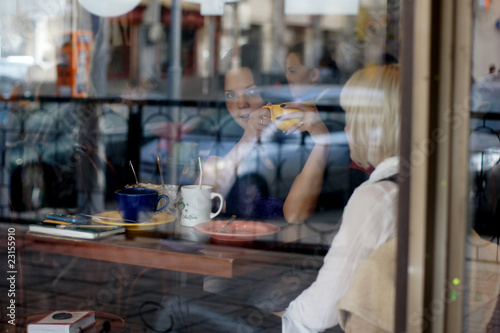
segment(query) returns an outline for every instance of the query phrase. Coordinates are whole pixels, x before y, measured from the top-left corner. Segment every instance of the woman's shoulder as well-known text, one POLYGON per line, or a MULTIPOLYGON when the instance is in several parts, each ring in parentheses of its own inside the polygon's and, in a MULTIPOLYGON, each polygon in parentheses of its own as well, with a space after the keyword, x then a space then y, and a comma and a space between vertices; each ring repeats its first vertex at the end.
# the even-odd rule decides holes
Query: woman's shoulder
POLYGON ((367 243, 377 244, 383 241, 393 234, 396 220, 397 202, 397 185, 389 181, 386 181, 362 185, 355 190, 348 202, 344 210, 342 220, 341 231, 348 243, 361 236, 367 243))
POLYGON ((367 200, 372 199, 376 200, 382 197, 396 195, 398 190, 397 181, 393 180, 391 176, 387 178, 382 179, 375 181, 367 181, 362 184, 354 190, 350 200, 367 200))
POLYGON ((370 183, 366 182, 359 186, 353 193, 347 203, 345 209, 345 213, 349 215, 353 214, 356 216, 362 215, 373 216, 378 213, 382 213, 397 205, 397 200, 398 188, 397 184, 391 181, 384 181, 386 180, 370 183))

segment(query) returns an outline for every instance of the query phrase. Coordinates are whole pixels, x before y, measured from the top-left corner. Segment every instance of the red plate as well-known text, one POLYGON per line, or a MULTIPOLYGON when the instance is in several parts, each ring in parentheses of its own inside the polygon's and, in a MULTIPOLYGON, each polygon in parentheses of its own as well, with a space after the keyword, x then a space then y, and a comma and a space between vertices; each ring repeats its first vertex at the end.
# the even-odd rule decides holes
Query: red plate
POLYGON ((237 220, 227 227, 225 232, 219 232, 216 230, 222 229, 228 221, 226 219, 221 221, 212 221, 199 224, 194 227, 194 229, 200 232, 211 235, 211 237, 218 240, 243 241, 253 240, 260 236, 270 235, 278 232, 281 229, 273 224, 260 222, 237 220))

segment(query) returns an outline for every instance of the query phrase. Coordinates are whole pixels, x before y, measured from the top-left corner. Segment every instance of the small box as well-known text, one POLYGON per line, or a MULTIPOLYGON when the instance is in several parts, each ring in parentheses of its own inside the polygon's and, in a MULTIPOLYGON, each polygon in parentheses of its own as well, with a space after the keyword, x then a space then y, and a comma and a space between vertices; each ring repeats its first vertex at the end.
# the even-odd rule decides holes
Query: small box
POLYGON ((96 323, 95 318, 95 311, 72 311, 63 310, 59 311, 54 311, 43 317, 28 324, 27 329, 27 333, 75 333, 88 328, 96 323))

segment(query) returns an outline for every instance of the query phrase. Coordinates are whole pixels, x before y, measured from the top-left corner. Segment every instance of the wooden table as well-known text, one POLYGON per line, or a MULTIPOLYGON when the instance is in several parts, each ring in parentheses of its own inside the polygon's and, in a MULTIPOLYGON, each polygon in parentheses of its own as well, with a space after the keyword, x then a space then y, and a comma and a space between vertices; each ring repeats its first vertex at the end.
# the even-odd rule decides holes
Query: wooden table
POLYGON ((254 242, 220 242, 216 243, 208 237, 202 237, 196 243, 182 238, 197 233, 191 228, 182 227, 181 231, 172 223, 172 230, 160 232, 152 231, 133 231, 103 239, 95 240, 86 240, 43 235, 24 231, 24 251, 36 251, 70 256, 159 269, 231 278, 251 271, 259 264, 263 265, 278 261, 288 254, 284 253, 264 250, 297 240, 299 234, 296 231, 299 225, 284 225, 281 231, 277 234, 264 237, 254 242), (177 250, 167 245, 166 239, 172 244, 176 242, 186 249, 177 250))
POLYGON ((211 275, 230 278, 250 271, 255 264, 264 264, 278 261, 285 254, 277 252, 266 252, 266 256, 262 255, 263 250, 259 250, 236 247, 229 247, 218 245, 204 244, 202 250, 183 252, 174 250, 166 246, 162 246, 159 239, 137 238, 129 241, 125 236, 115 236, 105 240, 94 241, 69 239, 28 233, 25 239, 25 251, 36 251, 104 261, 160 269, 207 275, 211 275))
MULTIPOLYGON (((26 252, 48 253, 78 258, 83 258, 128 265, 133 265, 147 268, 232 278, 258 269, 270 264, 278 262, 290 256, 288 252, 276 251, 271 250, 275 248, 314 234, 302 225, 295 225, 281 224, 282 229, 276 234, 263 237, 254 242, 246 242, 238 243, 230 242, 226 244, 216 243, 207 235, 201 235, 190 228, 182 227, 173 222, 168 226, 161 230, 131 231, 124 234, 97 240, 85 240, 30 233, 27 225, 0 225, 0 245, 3 249, 7 249, 7 228, 15 229, 16 243, 18 262, 23 262, 22 254, 26 252), (166 240, 175 244, 185 245, 178 248, 172 248, 166 240), (195 243, 193 237, 198 237, 195 243)), ((18 290, 17 298, 20 311, 26 303, 26 296, 24 290, 23 277, 21 273, 17 276, 18 290)))

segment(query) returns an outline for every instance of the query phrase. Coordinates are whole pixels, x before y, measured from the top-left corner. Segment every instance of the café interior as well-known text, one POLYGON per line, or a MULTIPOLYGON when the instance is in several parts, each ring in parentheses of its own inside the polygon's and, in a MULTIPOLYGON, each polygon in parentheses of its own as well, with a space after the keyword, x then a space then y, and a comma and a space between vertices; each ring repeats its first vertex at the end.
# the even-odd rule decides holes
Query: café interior
MULTIPOLYGON (((500 159, 500 105, 500 3, 487 0, 424 0, 420 1, 369 0, 5 0, 0 7, 0 271, 0 325, 4 332, 40 332, 28 325, 55 311, 94 311, 95 323, 84 332, 473 332, 500 332, 500 177, 496 177, 500 159), (346 318, 323 327, 305 315, 304 331, 285 325, 286 311, 316 280, 344 223, 343 214, 354 191, 370 178, 373 170, 356 165, 346 128, 346 110, 340 105, 344 86, 360 69, 391 65, 400 71, 399 164, 395 204, 394 261, 385 284, 377 273, 364 282, 362 301, 375 299, 375 308, 360 316, 353 310, 346 318), (313 115, 326 132, 327 144, 319 144, 312 131, 301 130, 307 116, 285 128, 279 120, 285 103, 301 103, 298 114, 313 115), (286 215, 292 193, 306 194, 313 182, 318 188, 312 208, 297 204, 298 215, 286 215), (326 155, 312 183, 298 183, 319 148, 326 155), (251 67, 252 85, 236 80, 243 89, 230 87, 229 70, 251 67), (243 147, 253 120, 263 128, 234 163, 234 147, 243 147), (264 101, 244 116, 234 116, 237 109, 250 109, 255 98, 264 101), (149 208, 135 206, 136 197, 147 195, 149 208), (305 79, 299 80, 298 67, 305 68, 305 79), (259 111, 271 116, 252 118, 259 111), (103 230, 114 230, 115 234, 103 235, 103 230)), ((337 317, 336 305, 326 315, 337 317)))

